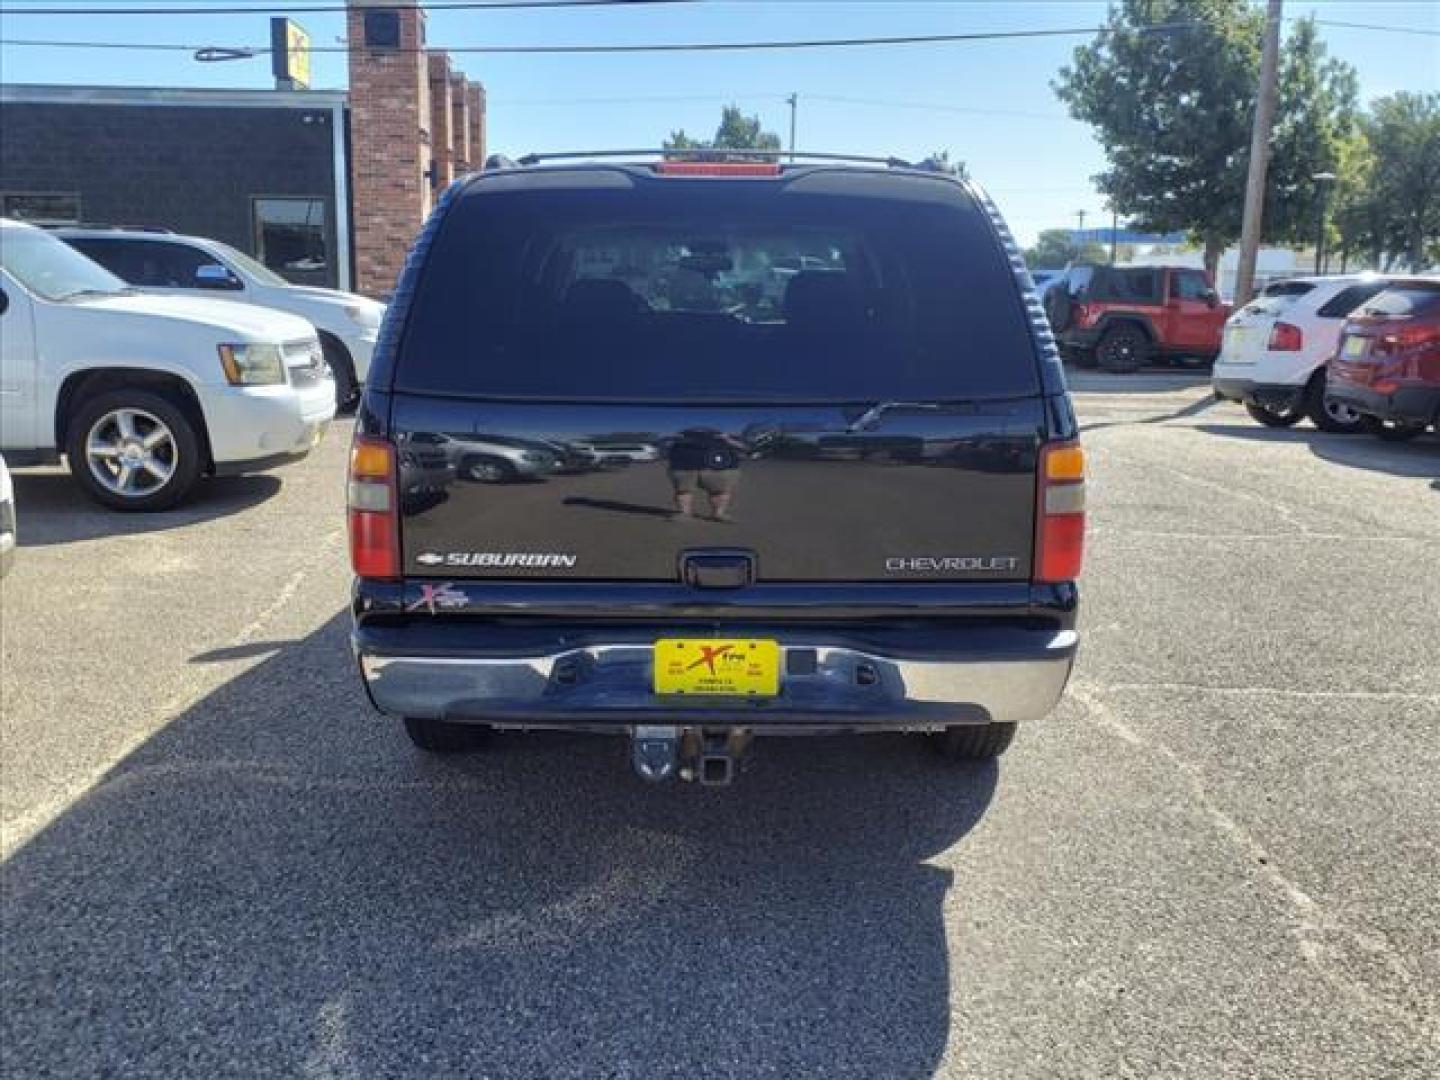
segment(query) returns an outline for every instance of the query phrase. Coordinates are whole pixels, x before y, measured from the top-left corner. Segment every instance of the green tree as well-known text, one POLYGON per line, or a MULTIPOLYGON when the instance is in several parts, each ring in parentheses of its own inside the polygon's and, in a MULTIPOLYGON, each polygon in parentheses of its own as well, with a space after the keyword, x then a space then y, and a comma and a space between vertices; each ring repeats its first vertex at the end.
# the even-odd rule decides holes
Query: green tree
POLYGON ((1275 125, 1271 138, 1272 152, 1267 179, 1264 231, 1267 240, 1307 245, 1315 240, 1321 199, 1326 197, 1314 177, 1318 173, 1338 173, 1343 152, 1356 135, 1359 117, 1357 79, 1354 69, 1344 62, 1329 57, 1312 18, 1297 20, 1282 49, 1275 125))
MULTIPOLYGON (((1213 274, 1221 252, 1240 235, 1251 126, 1255 109, 1263 15, 1244 0, 1125 0, 1110 9, 1106 33, 1075 51, 1073 65, 1063 68, 1053 88, 1075 117, 1094 126, 1105 148, 1108 168, 1094 179, 1109 202, 1141 228, 1165 232, 1185 229, 1203 249, 1206 266, 1213 274), (1185 24, 1162 32, 1148 29, 1165 24, 1185 24)), ((1311 21, 1301 20, 1283 45, 1279 108, 1274 132, 1266 236, 1294 240, 1314 233, 1317 191, 1311 174, 1336 169, 1340 145, 1355 122, 1355 76, 1347 65, 1328 58, 1311 21)))
POLYGON ((965 162, 958 160, 952 160, 948 150, 939 150, 932 153, 920 163, 919 167, 965 179, 969 176, 967 167, 965 162))
POLYGON ((1072 262, 1108 262, 1108 250, 1102 245, 1092 241, 1082 245, 1075 243, 1070 230, 1062 228, 1043 229, 1038 235, 1036 244, 1024 252, 1027 265, 1033 268, 1061 268, 1072 262))
POLYGON ((1399 93, 1374 101, 1364 127, 1373 161, 1370 197, 1385 211, 1379 229, 1384 249, 1401 257, 1412 271, 1421 271, 1440 256, 1440 93, 1399 93))
POLYGON ((1342 146, 1336 171, 1335 209, 1332 218, 1342 257, 1342 266, 1347 266, 1351 255, 1360 256, 1366 266, 1378 269, 1382 266, 1386 244, 1387 207, 1378 199, 1375 183, 1375 158, 1366 129, 1368 123, 1363 122, 1342 146))
POLYGON ((1143 229, 1160 232, 1186 230, 1204 247, 1206 267, 1213 272, 1223 251, 1239 234, 1245 182, 1245 150, 1250 130, 1263 17, 1243 0, 1124 0, 1109 10, 1106 33, 1074 51, 1073 65, 1061 69, 1053 88, 1073 116, 1096 127, 1109 167, 1094 179, 1099 189, 1116 209, 1143 229), (1147 28, 1172 23, 1190 23, 1186 28, 1157 32, 1147 28))
MULTIPOLYGON (((780 150, 781 144, 779 136, 763 129, 759 116, 745 116, 738 106, 732 104, 723 108, 721 120, 711 141, 692 139, 683 129, 677 129, 664 141, 663 148, 667 151, 717 151, 780 150)), ((726 154, 723 157, 735 157, 744 155, 726 154)))
POLYGON ((1368 266, 1389 271, 1401 263, 1419 272, 1440 259, 1440 94, 1401 93, 1372 102, 1370 114, 1361 118, 1358 131, 1345 143, 1339 160, 1334 220, 1342 251, 1361 255, 1368 266))

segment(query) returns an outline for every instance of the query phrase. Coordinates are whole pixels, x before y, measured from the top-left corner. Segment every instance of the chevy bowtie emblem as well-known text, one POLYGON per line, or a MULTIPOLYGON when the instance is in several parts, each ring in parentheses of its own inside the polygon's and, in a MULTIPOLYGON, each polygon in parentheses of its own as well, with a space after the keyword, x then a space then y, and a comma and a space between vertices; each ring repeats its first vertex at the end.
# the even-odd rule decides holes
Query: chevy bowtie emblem
POLYGON ((416 562, 425 565, 437 565, 441 564, 445 561, 443 556, 435 553, 427 552, 416 556, 416 562))

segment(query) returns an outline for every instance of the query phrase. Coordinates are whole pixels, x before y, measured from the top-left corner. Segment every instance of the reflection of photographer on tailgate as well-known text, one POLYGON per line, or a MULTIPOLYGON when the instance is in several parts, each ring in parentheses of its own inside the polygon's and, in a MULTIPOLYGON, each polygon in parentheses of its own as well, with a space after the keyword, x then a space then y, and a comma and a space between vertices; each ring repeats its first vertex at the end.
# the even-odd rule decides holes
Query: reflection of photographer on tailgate
POLYGON ((682 432, 670 448, 668 458, 669 474, 679 515, 694 517, 694 500, 697 491, 703 491, 710 501, 712 521, 728 521, 730 504, 737 484, 743 444, 720 432, 710 429, 689 429, 682 432))

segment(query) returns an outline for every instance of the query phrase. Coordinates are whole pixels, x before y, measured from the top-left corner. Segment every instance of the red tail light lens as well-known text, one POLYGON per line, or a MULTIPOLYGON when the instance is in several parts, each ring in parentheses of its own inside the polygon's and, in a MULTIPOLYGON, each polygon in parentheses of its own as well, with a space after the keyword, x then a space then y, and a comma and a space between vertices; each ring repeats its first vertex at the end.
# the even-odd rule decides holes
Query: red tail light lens
POLYGON ((391 579, 400 577, 400 568, 396 454, 393 445, 383 440, 357 435, 352 444, 347 491, 348 519, 352 569, 359 577, 391 579))
POLYGON ((1078 577, 1082 569, 1085 525, 1084 452, 1077 442, 1047 444, 1040 451, 1035 557, 1035 578, 1038 582, 1053 583, 1072 581, 1078 577))
POLYGON ((1303 332, 1298 326, 1284 322, 1276 322, 1273 326, 1269 339, 1267 347, 1269 351, 1300 351, 1303 347, 1303 332))

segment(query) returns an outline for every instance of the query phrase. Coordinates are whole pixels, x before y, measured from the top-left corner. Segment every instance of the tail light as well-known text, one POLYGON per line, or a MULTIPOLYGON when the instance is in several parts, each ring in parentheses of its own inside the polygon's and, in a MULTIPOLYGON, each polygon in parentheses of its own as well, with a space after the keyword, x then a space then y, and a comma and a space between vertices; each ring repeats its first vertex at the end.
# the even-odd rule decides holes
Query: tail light
POLYGON ((1386 356, 1409 351, 1427 345, 1440 344, 1440 326, 1423 324, 1403 328, 1397 331, 1381 335, 1375 342, 1372 350, 1376 356, 1386 356))
POLYGON ((1281 321, 1274 324, 1268 341, 1267 349, 1271 351, 1294 352, 1303 349, 1303 331, 1295 325, 1281 321))
POLYGON ((1082 568, 1085 521, 1084 451, 1077 442, 1064 442, 1044 445, 1040 454, 1035 555, 1035 580, 1047 583, 1071 581, 1078 577, 1082 568))
POLYGON ((357 435, 352 442, 347 491, 348 519, 352 569, 357 576, 370 578, 399 578, 400 570, 396 451, 393 445, 384 440, 357 435))
POLYGON ((1097 309, 1092 308, 1088 305, 1079 302, 1074 309, 1074 321, 1076 326, 1082 328, 1088 327, 1094 323, 1097 317, 1097 309))

